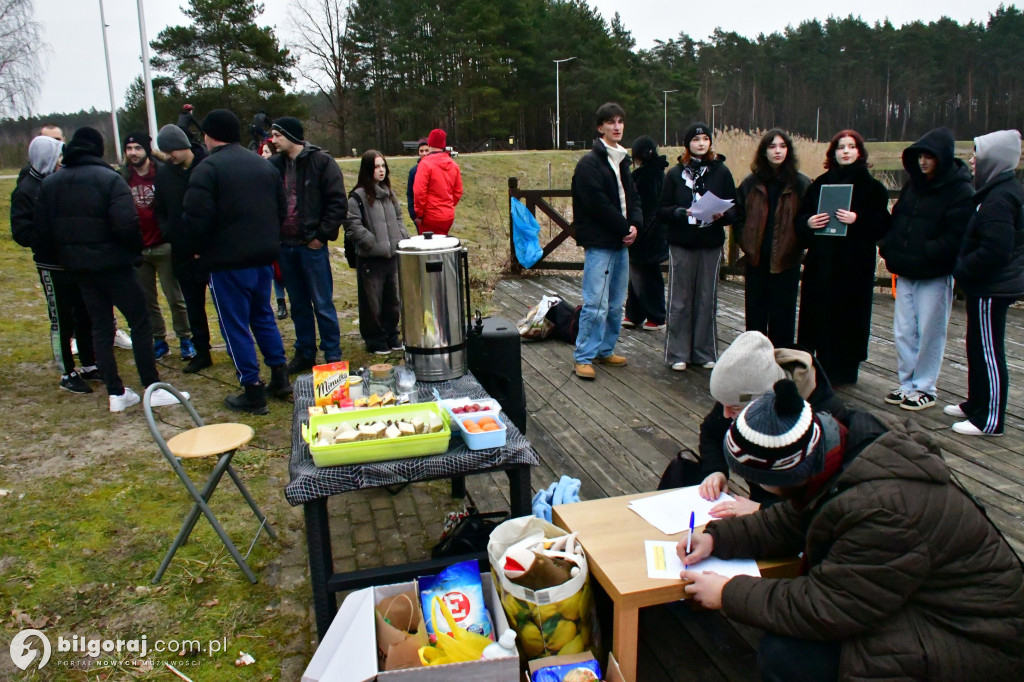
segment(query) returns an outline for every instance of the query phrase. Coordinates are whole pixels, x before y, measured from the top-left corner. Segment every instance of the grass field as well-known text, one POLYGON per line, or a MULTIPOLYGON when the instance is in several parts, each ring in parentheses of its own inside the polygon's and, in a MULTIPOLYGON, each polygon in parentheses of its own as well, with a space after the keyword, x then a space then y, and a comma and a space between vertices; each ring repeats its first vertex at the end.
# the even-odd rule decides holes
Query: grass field
MULTIPOLYGON (((205 521, 199 522, 192 541, 179 552, 159 587, 149 583, 187 507, 187 496, 151 441, 140 407, 118 415, 110 414, 103 389, 85 397, 61 392, 49 349, 47 312, 30 252, 15 245, 6 227, 0 240, 0 401, 5 413, 0 439, 0 645, 26 627, 89 637, 227 639, 228 651, 203 659, 194 680, 235 680, 240 674, 232 664, 240 649, 252 654, 258 662, 244 672, 245 679, 296 679, 312 653, 309 592, 301 510, 287 506, 283 496, 290 445, 291 405, 275 403, 267 417, 238 416, 222 407, 222 399, 238 386, 210 309, 215 344, 214 366, 199 375, 183 376, 177 351, 159 362, 163 378, 191 392, 197 409, 209 422, 242 420, 256 428, 256 439, 235 458, 236 467, 283 537, 276 545, 261 538, 250 559, 261 583, 249 586, 205 521)), ((453 233, 463 239, 470 253, 474 306, 486 311, 493 286, 508 263, 507 177, 518 176, 522 188, 567 188, 580 151, 485 153, 459 157, 466 189, 453 233)), ((336 301, 342 325, 344 355, 356 367, 369 361, 358 336, 354 280, 339 245, 331 245, 336 301)), ((90 672, 55 668, 24 677, 0 654, 0 679, 171 679, 167 671, 98 667, 90 672)), ((228 482, 214 498, 214 509, 238 543, 255 528, 228 482)), ((738 181, 743 177, 756 140, 740 134, 724 134, 718 143, 738 181)), ((825 145, 801 140, 796 144, 806 173, 814 176, 825 145)), ((403 198, 412 157, 390 159, 394 187, 403 198)), ((869 146, 879 167, 898 159, 903 143, 869 146)), ((7 225, 13 180, 0 180, 0 224, 7 225)), ((117 351, 122 377, 139 389, 130 353, 117 351)), ((158 412, 167 425, 184 426, 188 417, 177 407, 158 412)), ((340 160, 349 189, 354 183, 359 160, 340 160)), ((288 320, 280 325, 287 347, 295 336, 288 320)), ((190 466, 195 479, 204 479, 210 467, 190 466)), ((679 149, 664 150, 673 161, 679 149)))

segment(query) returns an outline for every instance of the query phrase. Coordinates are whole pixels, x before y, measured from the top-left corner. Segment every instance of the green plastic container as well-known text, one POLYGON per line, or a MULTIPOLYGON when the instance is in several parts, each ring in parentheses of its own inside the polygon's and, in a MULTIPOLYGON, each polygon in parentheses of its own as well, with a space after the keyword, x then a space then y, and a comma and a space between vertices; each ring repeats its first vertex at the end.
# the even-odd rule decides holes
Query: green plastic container
POLYGON ((399 459, 445 453, 448 449, 451 433, 447 414, 434 402, 365 409, 313 416, 301 426, 303 439, 308 443, 314 464, 319 467, 367 463, 395 459, 399 459), (354 425, 374 421, 410 419, 418 415, 425 417, 430 414, 438 416, 442 422, 441 432, 405 436, 397 438, 334 444, 322 446, 315 445, 316 434, 321 426, 336 426, 346 422, 354 425))

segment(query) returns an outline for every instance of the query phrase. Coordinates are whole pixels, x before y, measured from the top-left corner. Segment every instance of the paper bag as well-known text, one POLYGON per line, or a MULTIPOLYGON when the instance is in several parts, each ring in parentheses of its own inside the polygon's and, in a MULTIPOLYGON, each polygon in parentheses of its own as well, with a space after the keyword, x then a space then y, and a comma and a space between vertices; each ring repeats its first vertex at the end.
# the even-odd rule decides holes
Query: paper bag
MULTIPOLYGON (((378 665, 378 670, 393 670, 418 667, 422 667, 418 652, 421 647, 430 645, 426 633, 426 627, 415 591, 410 591, 381 601, 375 610, 375 618, 378 665), (408 601, 411 608, 411 621, 417 624, 416 633, 412 634, 387 622, 382 607, 387 608, 390 604, 404 603, 408 601)), ((409 617, 409 609, 402 615, 403 621, 409 617)))

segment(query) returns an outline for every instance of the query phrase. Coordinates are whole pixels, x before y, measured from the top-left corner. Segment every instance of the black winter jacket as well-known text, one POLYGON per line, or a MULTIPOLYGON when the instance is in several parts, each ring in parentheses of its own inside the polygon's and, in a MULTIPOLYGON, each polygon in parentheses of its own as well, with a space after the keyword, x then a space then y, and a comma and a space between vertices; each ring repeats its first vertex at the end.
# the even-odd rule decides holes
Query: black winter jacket
POLYGON ((947 129, 938 129, 927 134, 903 152, 903 164, 910 177, 892 211, 892 226, 879 245, 880 253, 885 260, 888 270, 899 276, 911 279, 928 279, 951 275, 967 224, 974 211, 973 192, 970 170, 961 160, 954 158, 954 137, 947 129), (924 176, 918 165, 918 157, 922 151, 938 157, 939 167, 931 182, 924 176))
POLYGON ((187 248, 200 256, 198 265, 208 272, 270 265, 277 257, 280 247, 280 229, 287 209, 280 175, 267 160, 235 143, 214 148, 207 159, 197 166, 191 175, 184 197, 181 230, 187 248))
POLYGON ((629 249, 630 262, 651 264, 664 262, 668 257, 665 225, 659 218, 659 212, 665 176, 665 170, 669 165, 664 155, 659 157, 636 168, 632 173, 633 182, 641 201, 643 224, 638 226, 638 236, 629 249))
MULTIPOLYGON (((301 235, 297 242, 286 241, 282 242, 291 245, 302 245, 316 239, 325 244, 338 238, 340 227, 347 216, 348 202, 342 174, 338 165, 330 155, 317 146, 306 144, 295 160, 296 184, 296 195, 301 235)), ((269 159, 284 179, 288 158, 283 154, 276 154, 269 159)))
POLYGON ((715 160, 711 161, 705 174, 700 178, 699 186, 692 188, 687 185, 681 156, 678 164, 668 171, 663 189, 660 217, 667 226, 667 240, 669 244, 691 249, 721 247, 725 240, 724 227, 732 223, 734 210, 730 209, 723 217, 707 225, 690 224, 688 216, 684 215, 678 218, 674 215, 676 208, 688 209, 694 201, 694 189, 700 194, 711 192, 720 198, 736 200, 736 187, 734 179, 729 169, 724 163, 727 158, 723 155, 718 155, 715 160))
POLYGON ((35 221, 37 198, 43 178, 30 171, 21 175, 11 196, 10 220, 13 240, 21 246, 32 249, 35 263, 48 268, 59 268, 60 266, 56 250, 52 243, 39 241, 35 221))
POLYGON ((165 240, 172 245, 172 260, 174 264, 176 276, 180 278, 193 270, 189 267, 194 259, 194 254, 190 252, 181 230, 183 202, 189 179, 198 164, 206 158, 207 154, 205 147, 197 143, 192 143, 191 150, 194 156, 192 164, 186 169, 179 165, 168 163, 158 166, 154 184, 154 209, 160 230, 165 240))
POLYGON ((1024 190, 1011 169, 998 175, 978 191, 974 198, 977 209, 967 226, 965 235, 953 274, 965 294, 976 296, 1019 297, 1024 296, 1024 198, 1024 190))
POLYGON ((622 241, 628 234, 631 226, 639 228, 644 224, 640 198, 636 193, 629 167, 631 162, 629 152, 619 165, 622 188, 625 193, 627 208, 625 218, 620 203, 619 189, 614 173, 609 164, 607 149, 601 139, 596 139, 590 152, 583 156, 577 164, 572 180, 573 226, 576 243, 582 247, 612 249, 625 247, 622 241))
POLYGON ((100 157, 84 153, 69 142, 65 153, 64 168, 43 179, 36 205, 36 224, 39 242, 52 244, 63 267, 69 271, 98 272, 131 267, 141 262, 142 239, 138 217, 129 187, 122 177, 100 157))

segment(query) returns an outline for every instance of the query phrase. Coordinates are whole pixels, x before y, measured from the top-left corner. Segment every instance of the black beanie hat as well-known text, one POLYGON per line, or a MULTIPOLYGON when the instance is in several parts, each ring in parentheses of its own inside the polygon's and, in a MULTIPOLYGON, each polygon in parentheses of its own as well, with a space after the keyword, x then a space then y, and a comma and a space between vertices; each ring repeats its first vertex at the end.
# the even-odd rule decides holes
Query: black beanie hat
POLYGON ((688 127, 684 133, 684 147, 689 148, 689 144, 693 138, 700 134, 703 134, 708 136, 712 143, 714 140, 712 131, 710 126, 702 122, 695 122, 688 127))
POLYGON ((228 109, 215 109, 208 113, 201 125, 203 133, 220 142, 227 143, 238 143, 241 138, 239 118, 228 109))
POLYGON ((83 154, 95 156, 102 158, 104 154, 105 143, 102 134, 94 128, 90 127, 82 127, 77 129, 66 146, 65 157, 72 155, 78 156, 83 154))
POLYGON ((278 119, 273 123, 272 130, 277 130, 290 141, 299 145, 303 144, 304 138, 304 130, 300 121, 294 117, 283 117, 278 119))
POLYGON ((741 412, 728 431, 724 444, 724 450, 730 470, 749 481, 774 486, 794 486, 803 484, 813 475, 823 471, 826 447, 822 447, 825 440, 822 421, 800 394, 795 383, 786 378, 775 383, 773 391, 762 396, 741 412))
POLYGON ((129 144, 133 143, 141 145, 148 156, 152 154, 152 139, 146 132, 136 131, 128 134, 124 139, 122 147, 122 150, 125 150, 129 144))

